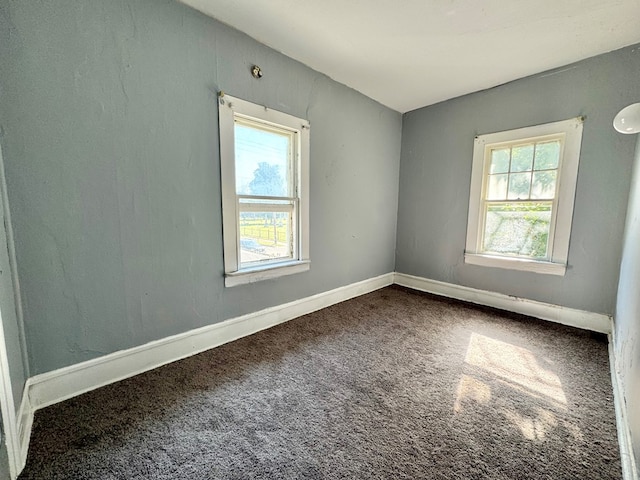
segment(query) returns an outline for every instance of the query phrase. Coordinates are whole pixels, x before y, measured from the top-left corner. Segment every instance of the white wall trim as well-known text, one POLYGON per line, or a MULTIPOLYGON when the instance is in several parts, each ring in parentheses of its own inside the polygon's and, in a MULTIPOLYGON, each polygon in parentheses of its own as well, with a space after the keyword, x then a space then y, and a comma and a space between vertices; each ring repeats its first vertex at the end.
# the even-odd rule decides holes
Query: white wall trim
POLYGON ((29 360, 27 352, 26 336, 24 326, 24 317, 20 284, 18 273, 13 229, 7 189, 4 162, 1 147, 0 149, 0 193, 2 196, 3 214, 5 218, 4 225, 6 233, 7 250, 11 276, 14 297, 15 311, 17 318, 22 359, 25 372, 29 372, 29 360))
POLYGON ((611 378, 613 390, 613 398, 615 409, 618 438, 621 459, 622 473, 623 480, 638 480, 639 477, 634 455, 632 439, 627 418, 627 408, 618 366, 618 361, 615 352, 615 346, 614 329, 609 336, 609 354, 611 378))
MULTIPOLYGON (((2 441, 6 443, 8 458, 9 473, 12 479, 16 478, 23 467, 20 443, 19 428, 19 419, 16 412, 14 396, 6 344, 2 315, 0 313, 0 410, 2 410, 2 419, 4 434, 2 441)), ((6 245, 10 271, 10 280, 15 302, 15 311, 18 321, 19 337, 23 366, 28 372, 28 359, 26 353, 26 347, 24 331, 22 305, 20 299, 20 290, 16 266, 15 247, 13 237, 12 224, 7 194, 3 154, 0 145, 0 202, 2 206, 2 215, 4 219, 3 227, 5 231, 6 245)))
POLYGON ((28 395, 31 412, 95 389, 210 349, 301 316, 349 299, 368 293, 392 284, 393 280, 393 273, 389 273, 291 302, 155 341, 133 348, 116 352, 91 360, 35 376, 29 379, 29 390, 28 395))
POLYGON ((394 276, 394 283, 413 289, 473 303, 527 315, 562 324, 592 331, 608 334, 612 331, 612 320, 610 316, 536 301, 518 297, 428 279, 396 272, 394 276))
POLYGON ((22 471, 26 463, 29 444, 34 416, 34 411, 29 400, 29 391, 31 383, 31 379, 28 379, 25 384, 21 402, 17 418, 17 436, 19 452, 18 465, 18 472, 22 471))
POLYGON ((564 276, 566 272, 566 264, 513 257, 501 256, 485 254, 480 254, 465 252, 464 258, 464 262, 468 264, 498 268, 513 270, 534 272, 534 273, 564 276))
POLYGON ((15 405, 12 385, 3 327, 1 314, 0 316, 0 408, 2 416, 2 424, 4 431, 4 435, 2 439, 7 448, 9 470, 12 479, 16 478, 21 469, 20 464, 20 451, 18 443, 18 437, 15 405))

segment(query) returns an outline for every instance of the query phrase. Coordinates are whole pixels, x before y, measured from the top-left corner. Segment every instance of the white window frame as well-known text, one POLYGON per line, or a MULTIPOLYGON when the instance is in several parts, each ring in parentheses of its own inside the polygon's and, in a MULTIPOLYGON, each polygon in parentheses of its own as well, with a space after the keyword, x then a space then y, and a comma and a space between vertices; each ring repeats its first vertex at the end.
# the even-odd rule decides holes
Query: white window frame
POLYGON ((564 275, 566 271, 573 213, 584 118, 577 117, 567 120, 506 131, 480 135, 475 138, 474 146, 465 257, 465 263, 469 264, 557 275, 564 275), (553 203, 548 246, 548 258, 544 260, 521 256, 487 254, 482 252, 482 239, 485 218, 484 210, 491 150, 504 145, 510 145, 516 142, 538 141, 561 138, 561 148, 557 182, 557 188, 553 203))
POLYGON ((223 235, 225 286, 230 287, 302 272, 310 270, 309 243, 309 151, 310 123, 306 120, 219 92, 219 117, 223 235), (294 171, 293 175, 295 204, 293 226, 293 259, 271 262, 261 265, 253 265, 240 268, 240 249, 239 208, 240 196, 236 192, 235 159, 235 121, 244 119, 286 130, 292 134, 294 155, 294 171))

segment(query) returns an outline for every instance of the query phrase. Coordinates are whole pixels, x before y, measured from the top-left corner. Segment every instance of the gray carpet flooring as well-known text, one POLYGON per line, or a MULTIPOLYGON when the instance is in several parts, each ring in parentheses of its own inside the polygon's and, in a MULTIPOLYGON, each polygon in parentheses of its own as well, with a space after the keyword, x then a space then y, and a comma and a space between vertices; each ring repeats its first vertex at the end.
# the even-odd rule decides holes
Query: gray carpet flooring
POLYGON ((19 479, 518 479, 621 479, 606 336, 419 293, 393 286, 319 311, 257 334, 36 412, 27 465, 19 479))

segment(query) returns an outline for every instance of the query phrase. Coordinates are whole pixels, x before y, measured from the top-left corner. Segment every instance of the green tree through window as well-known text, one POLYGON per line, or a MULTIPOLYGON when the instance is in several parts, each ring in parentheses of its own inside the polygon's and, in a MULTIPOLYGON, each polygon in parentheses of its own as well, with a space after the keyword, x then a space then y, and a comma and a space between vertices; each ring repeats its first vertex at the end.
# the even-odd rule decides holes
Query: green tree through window
POLYGON ((268 162, 259 162, 258 167, 254 172, 254 176, 249 185, 250 192, 254 195, 275 196, 287 196, 286 187, 284 180, 281 176, 279 166, 267 163, 268 162))

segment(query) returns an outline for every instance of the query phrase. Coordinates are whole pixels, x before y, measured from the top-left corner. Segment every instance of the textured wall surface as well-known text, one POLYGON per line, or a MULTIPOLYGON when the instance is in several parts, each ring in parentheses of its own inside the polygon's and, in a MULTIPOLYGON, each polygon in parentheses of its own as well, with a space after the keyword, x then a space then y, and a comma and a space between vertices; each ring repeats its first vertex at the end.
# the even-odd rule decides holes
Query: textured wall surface
POLYGON ((0 121, 10 203, 13 220, 31 374, 37 374, 393 271, 401 127, 400 114, 175 1, 86 0, 53 2, 8 1, 1 4, 7 23, 0 52, 0 121), (311 272, 232 288, 224 288, 217 106, 217 90, 308 119, 311 124, 311 272), (261 65, 265 76, 257 82, 248 72, 253 63, 261 65))
POLYGON ((632 142, 613 130, 611 121, 620 108, 640 99, 640 82, 629 80, 640 78, 640 46, 626 48, 545 73, 407 113, 403 119, 396 267, 396 271, 442 281, 599 313, 613 314, 620 263, 621 247, 632 160, 632 142), (584 127, 567 273, 564 277, 470 265, 464 263, 464 257, 474 136, 570 118, 585 115, 584 127))
POLYGON ((632 136, 638 137, 632 179, 623 245, 623 250, 615 318, 615 350, 623 383, 629 423, 635 455, 636 465, 640 467, 640 398, 640 136, 632 136))

